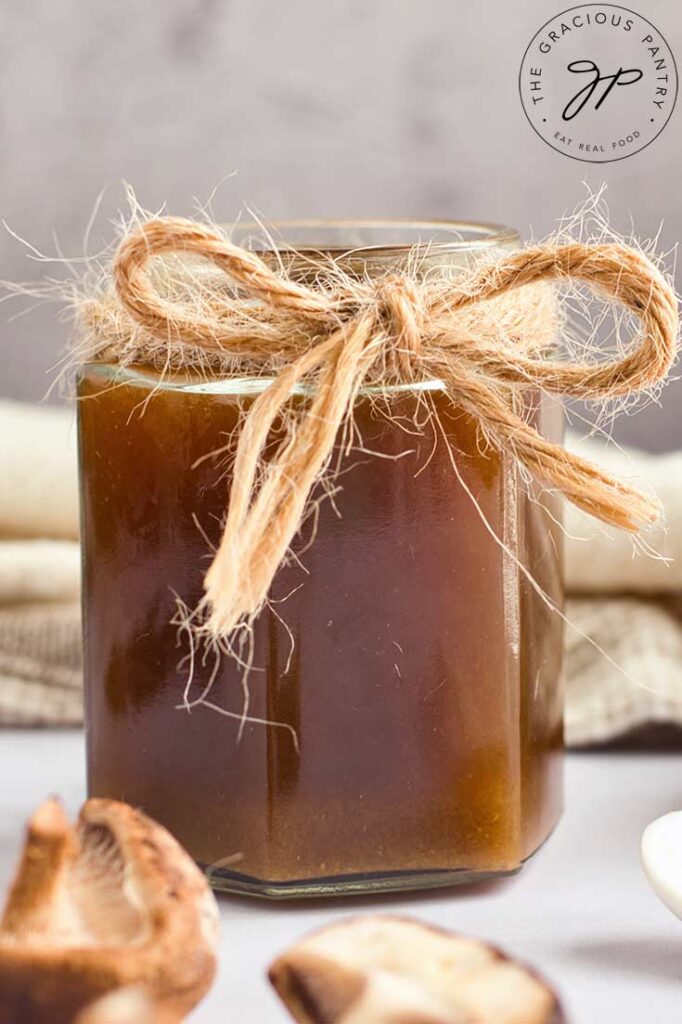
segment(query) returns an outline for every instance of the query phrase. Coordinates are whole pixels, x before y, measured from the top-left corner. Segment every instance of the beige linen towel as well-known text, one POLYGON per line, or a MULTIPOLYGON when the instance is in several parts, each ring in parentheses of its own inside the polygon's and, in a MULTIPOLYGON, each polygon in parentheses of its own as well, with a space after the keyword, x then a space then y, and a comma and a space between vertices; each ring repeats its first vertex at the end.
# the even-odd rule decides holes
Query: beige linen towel
POLYGON ((577 629, 566 629, 565 671, 567 680, 566 739, 573 746, 603 742, 650 723, 672 723, 682 726, 682 451, 655 456, 635 449, 621 450, 595 438, 579 440, 569 436, 568 446, 620 475, 634 479, 658 495, 665 510, 665 518, 645 539, 651 551, 647 554, 640 553, 632 536, 598 523, 568 504, 565 511, 566 547, 567 618, 577 629))
POLYGON ((82 690, 80 608, 78 603, 36 603, 20 606, 0 607, 0 725, 77 725, 82 721, 82 690))
POLYGON ((82 719, 82 682, 80 638, 78 512, 74 411, 0 401, 0 724, 24 725, 45 724, 78 724, 82 719))
POLYGON ((78 501, 76 481, 77 450, 76 445, 75 410, 0 401, 0 537, 78 539, 78 501))
POLYGON ((566 632, 565 671, 567 681, 566 738, 569 747, 601 743, 648 724, 671 723, 682 726, 682 618, 675 602, 629 597, 590 598, 568 598, 566 615, 574 625, 591 637, 608 658, 602 654, 573 628, 566 632))
MULTIPOLYGON (((569 506, 566 511, 566 564, 569 593, 566 616, 578 629, 566 629, 567 742, 574 745, 602 742, 648 722, 682 722, 682 453, 659 456, 613 452, 595 440, 574 445, 595 460, 641 480, 643 475, 662 499, 666 508, 667 532, 660 527, 648 540, 660 552, 674 559, 672 564, 635 553, 632 538, 596 523, 569 506)), ((0 402, 0 724, 76 724, 82 720, 81 695, 78 527, 74 411, 0 402)))
POLYGON ((0 606, 19 605, 34 602, 77 602, 79 597, 80 551, 77 541, 61 540, 0 540, 0 606))
POLYGON ((632 535, 598 522, 567 503, 565 509, 565 525, 568 536, 566 543, 566 582, 568 591, 586 594, 614 594, 628 592, 643 595, 661 593, 682 592, 682 451, 655 456, 635 449, 621 451, 596 439, 577 440, 569 435, 569 447, 620 476, 635 481, 658 496, 665 510, 665 518, 644 538, 654 553, 645 558, 638 554, 632 535))

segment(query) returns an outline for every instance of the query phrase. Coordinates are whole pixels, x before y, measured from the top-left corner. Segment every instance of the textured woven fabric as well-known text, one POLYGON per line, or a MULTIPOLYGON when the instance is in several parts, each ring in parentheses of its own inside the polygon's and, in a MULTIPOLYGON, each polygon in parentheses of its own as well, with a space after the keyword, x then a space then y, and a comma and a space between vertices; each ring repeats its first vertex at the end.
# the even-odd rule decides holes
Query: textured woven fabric
POLYGON ((678 603, 671 600, 646 600, 624 597, 605 599, 569 599, 566 614, 573 627, 566 630, 565 671, 567 680, 566 739, 570 747, 604 742, 650 723, 673 723, 682 726, 682 620, 678 603))
POLYGON ((78 603, 30 604, 0 608, 0 725, 74 725, 82 722, 82 687, 80 607, 78 603))

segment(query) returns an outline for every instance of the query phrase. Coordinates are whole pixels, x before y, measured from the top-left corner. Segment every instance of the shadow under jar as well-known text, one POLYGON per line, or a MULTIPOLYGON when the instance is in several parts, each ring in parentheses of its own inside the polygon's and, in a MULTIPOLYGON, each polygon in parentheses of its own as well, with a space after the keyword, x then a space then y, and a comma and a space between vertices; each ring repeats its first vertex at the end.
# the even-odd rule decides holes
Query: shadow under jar
MULTIPOLYGON (((182 704, 189 673, 187 635, 177 628, 177 596, 191 609, 199 602, 212 544, 218 544, 230 482, 225 446, 267 380, 239 378, 207 380, 187 372, 160 375, 150 367, 89 363, 79 378, 87 746, 90 795, 121 799, 140 807, 170 829, 221 889, 275 897, 424 888, 512 873, 540 846, 556 824, 561 808, 561 618, 538 594, 518 565, 523 565, 558 608, 562 601, 560 537, 554 500, 526 490, 511 459, 481 449, 475 422, 451 406, 438 382, 362 391, 353 414, 362 449, 342 455, 337 494, 320 501, 314 529, 309 519, 295 545, 300 560, 278 570, 269 605, 254 623, 248 718, 243 722, 243 670, 233 658, 195 655, 190 700, 206 695, 188 711, 182 704), (426 423, 420 437, 412 423, 427 402, 439 414, 440 430, 426 423)), ((311 244, 366 275, 403 267, 408 245, 430 243, 424 258, 430 273, 458 274, 481 254, 518 244, 514 233, 494 227, 456 224, 313 224, 282 225, 285 240, 300 249, 311 244)), ((537 394, 531 414, 542 432, 557 438, 559 415, 537 394)))

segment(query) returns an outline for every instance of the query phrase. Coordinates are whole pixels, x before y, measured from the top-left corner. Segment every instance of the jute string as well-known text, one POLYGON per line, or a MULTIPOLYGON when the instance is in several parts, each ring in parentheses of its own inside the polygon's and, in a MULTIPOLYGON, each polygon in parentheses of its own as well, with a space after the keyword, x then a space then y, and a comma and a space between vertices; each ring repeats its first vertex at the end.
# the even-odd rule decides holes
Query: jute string
POLYGON ((542 437, 523 413, 523 393, 536 390, 588 400, 614 399, 649 389, 667 374, 675 355, 678 320, 675 293, 654 264, 640 251, 625 244, 547 243, 500 254, 464 272, 449 275, 410 271, 370 277, 348 272, 339 264, 321 259, 316 273, 301 281, 279 264, 241 247, 210 225, 165 216, 140 224, 123 239, 113 262, 113 292, 83 305, 86 329, 98 339, 98 353, 110 356, 133 338, 133 358, 158 345, 172 353, 198 352, 217 356, 238 371, 273 373, 274 379, 245 414, 238 437, 226 518, 221 540, 205 579, 205 627, 214 637, 227 636, 239 625, 250 622, 263 607, 276 571, 285 558, 308 510, 312 490, 329 466, 338 436, 363 385, 440 379, 454 407, 474 416, 485 444, 515 459, 534 476, 598 519, 633 532, 656 519, 660 510, 656 500, 542 437), (547 281, 578 282, 635 315, 642 328, 625 351, 608 360, 562 361, 550 347, 555 326, 553 291, 547 281), (186 266, 186 284, 169 292, 159 268, 179 261, 186 266), (221 274, 220 284, 207 286, 197 266, 207 259, 221 274), (264 457, 273 429, 285 422, 284 437, 273 457, 264 457), (291 402, 296 385, 305 385, 306 400, 291 402))

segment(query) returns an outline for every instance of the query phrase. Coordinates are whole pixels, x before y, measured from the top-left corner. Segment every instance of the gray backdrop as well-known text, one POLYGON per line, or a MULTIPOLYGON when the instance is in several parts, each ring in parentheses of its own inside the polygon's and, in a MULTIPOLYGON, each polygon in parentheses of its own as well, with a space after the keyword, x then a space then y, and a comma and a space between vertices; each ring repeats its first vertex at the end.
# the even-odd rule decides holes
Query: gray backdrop
MULTIPOLYGON (((606 179, 613 224, 627 231, 631 213, 642 236, 653 235, 663 219, 662 244, 671 248, 682 230, 680 108, 658 141, 641 153, 619 163, 598 166, 572 161, 545 146, 526 123, 517 92, 517 74, 524 49, 541 24, 562 9, 562 0, 283 0, 27 0, 5 1, 0 12, 0 213, 17 232, 45 251, 54 251, 53 230, 66 254, 81 254, 83 231, 99 191, 108 186, 92 245, 110 237, 107 220, 123 203, 121 179, 130 180, 147 208, 166 202, 174 213, 187 213, 221 181, 213 206, 220 219, 232 220, 246 201, 272 219, 295 216, 354 216, 445 217, 497 220, 540 235, 584 196, 583 180, 596 187, 606 179)), ((50 368, 66 341, 66 328, 46 309, 10 322, 9 302, 0 308, 0 394, 38 400, 47 388, 50 368)), ((662 406, 619 420, 618 435, 656 449, 680 445, 682 385, 668 388, 662 406)), ((656 23, 679 58, 682 53, 682 7, 679 0, 632 0, 638 12, 656 23)), ((25 250, 3 231, 0 276, 18 281, 38 275, 47 268, 27 260, 25 250)))

